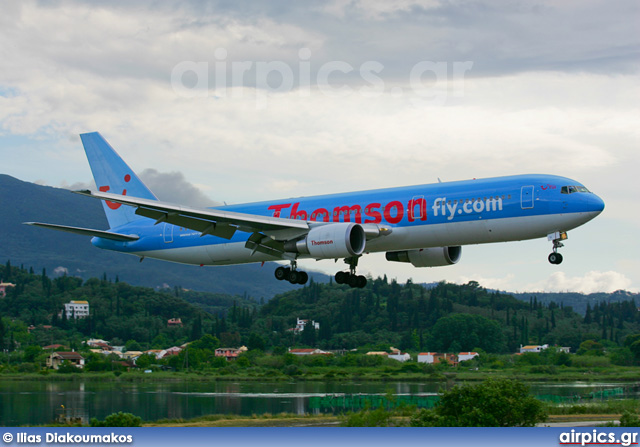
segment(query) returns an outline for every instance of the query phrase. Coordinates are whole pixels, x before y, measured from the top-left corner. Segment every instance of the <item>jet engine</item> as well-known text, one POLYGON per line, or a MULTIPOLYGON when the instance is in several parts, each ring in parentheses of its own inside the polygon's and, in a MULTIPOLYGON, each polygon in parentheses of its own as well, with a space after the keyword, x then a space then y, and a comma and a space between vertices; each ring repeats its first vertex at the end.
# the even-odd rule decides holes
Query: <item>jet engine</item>
POLYGON ((454 246, 452 247, 436 247, 412 250, 391 252, 386 252, 386 260, 396 262, 405 262, 410 263, 416 267, 431 267, 451 265, 456 264, 461 258, 461 246, 454 246))
POLYGON ((312 228, 304 238, 296 241, 287 241, 284 246, 285 251, 304 254, 308 254, 314 258, 321 259, 344 258, 361 255, 365 249, 366 241, 365 231, 361 225, 354 223, 343 222, 323 225, 312 228))

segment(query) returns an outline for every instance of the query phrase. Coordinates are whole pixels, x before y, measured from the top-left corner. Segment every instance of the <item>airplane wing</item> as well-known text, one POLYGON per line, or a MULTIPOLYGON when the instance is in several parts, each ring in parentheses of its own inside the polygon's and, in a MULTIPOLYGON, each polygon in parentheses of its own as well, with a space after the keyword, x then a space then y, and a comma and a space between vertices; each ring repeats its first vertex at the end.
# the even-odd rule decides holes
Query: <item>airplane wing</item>
MULTIPOLYGON (((144 199, 103 192, 83 190, 74 192, 83 195, 129 206, 136 207, 135 213, 148 218, 155 219, 157 223, 165 222, 198 231, 205 235, 213 235, 227 239, 231 239, 237 230, 255 234, 251 243, 259 247, 266 244, 268 239, 275 241, 283 241, 292 239, 306 234, 311 227, 307 221, 255 215, 208 208, 193 208, 154 200, 144 199)), ((276 251, 281 251, 279 246, 276 251)))
POLYGON ((47 228, 88 236, 93 236, 123 242, 130 242, 138 240, 140 236, 134 235, 127 235, 111 232, 99 230, 53 224, 34 222, 24 222, 24 224, 29 225, 47 228))

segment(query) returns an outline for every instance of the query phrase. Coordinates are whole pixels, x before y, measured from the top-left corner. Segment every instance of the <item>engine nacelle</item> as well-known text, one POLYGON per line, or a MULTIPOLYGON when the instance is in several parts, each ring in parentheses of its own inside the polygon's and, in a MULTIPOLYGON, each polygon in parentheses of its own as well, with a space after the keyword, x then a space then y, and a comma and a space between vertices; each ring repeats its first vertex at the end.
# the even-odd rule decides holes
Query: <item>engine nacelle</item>
POLYGON ((413 250, 390 252, 385 253, 388 261, 411 263, 414 267, 431 267, 451 265, 456 264, 461 258, 461 246, 454 246, 452 247, 436 247, 413 250))
POLYGON ((311 229, 304 239, 296 241, 289 241, 285 243, 285 251, 304 254, 309 254, 312 258, 322 259, 344 258, 361 255, 364 251, 366 243, 366 237, 364 229, 360 224, 345 222, 318 226, 311 229))

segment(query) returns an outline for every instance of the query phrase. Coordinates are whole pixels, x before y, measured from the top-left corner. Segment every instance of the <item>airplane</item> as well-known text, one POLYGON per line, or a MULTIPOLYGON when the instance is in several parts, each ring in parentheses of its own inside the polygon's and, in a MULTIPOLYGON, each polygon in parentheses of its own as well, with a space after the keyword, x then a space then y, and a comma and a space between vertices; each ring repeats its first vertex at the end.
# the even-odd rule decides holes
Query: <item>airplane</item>
POLYGON ((336 260, 343 259, 350 269, 335 273, 335 282, 362 289, 367 283, 366 277, 356 273, 359 257, 368 253, 385 252, 387 261, 409 263, 416 267, 436 267, 456 264, 461 258, 462 246, 467 245, 525 240, 546 237, 553 244, 549 262, 558 265, 564 260, 559 250, 567 238, 567 232, 593 219, 604 210, 604 201, 577 181, 554 175, 518 175, 381 189, 203 208, 199 208, 163 202, 156 197, 97 131, 80 135, 98 190, 73 192, 101 200, 110 229, 100 230, 37 222, 25 222, 25 224, 90 236, 93 246, 138 256, 142 262, 146 257, 201 266, 284 261, 290 263, 275 268, 275 278, 295 284, 306 284, 309 275, 296 267, 299 259, 336 260))

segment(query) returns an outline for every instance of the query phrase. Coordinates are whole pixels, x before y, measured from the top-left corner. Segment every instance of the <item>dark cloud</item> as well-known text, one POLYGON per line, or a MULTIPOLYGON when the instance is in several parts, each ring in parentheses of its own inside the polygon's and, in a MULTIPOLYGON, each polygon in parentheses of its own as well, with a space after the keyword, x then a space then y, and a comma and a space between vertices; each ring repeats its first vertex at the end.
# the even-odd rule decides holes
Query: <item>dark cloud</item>
MULTIPOLYGON (((147 169, 139 174, 140 178, 147 186, 161 201, 197 207, 207 207, 220 205, 223 203, 214 201, 195 186, 186 180, 184 174, 178 171, 172 172, 160 172, 154 169, 147 169)), ((65 181, 59 186, 72 191, 83 190, 97 190, 95 182, 77 182, 69 185, 65 181)))
POLYGON ((141 179, 158 198, 162 201, 198 207, 207 207, 221 204, 214 201, 192 184, 187 181, 182 173, 177 171, 165 173, 152 169, 146 169, 139 175, 141 179))
MULTIPOLYGON (((388 80, 406 78, 414 65, 421 61, 474 61, 474 67, 469 76, 490 76, 533 71, 588 72, 611 74, 637 72, 640 55, 640 34, 636 30, 640 14, 640 6, 636 0, 623 0, 613 5, 609 2, 556 2, 552 1, 514 2, 510 0, 474 1, 406 1, 396 5, 390 2, 344 1, 315 2, 311 9, 307 3, 290 0, 277 2, 189 2, 184 10, 201 13, 205 17, 225 16, 241 23, 258 23, 261 18, 285 25, 298 27, 319 38, 320 47, 308 42, 313 52, 311 60, 312 76, 320 65, 336 60, 345 61, 357 68, 366 61, 378 61, 386 67, 380 76, 388 80)), ((247 56, 230 51, 228 60, 242 60, 247 56)), ((297 49, 291 47, 289 63, 297 63, 297 49)))

